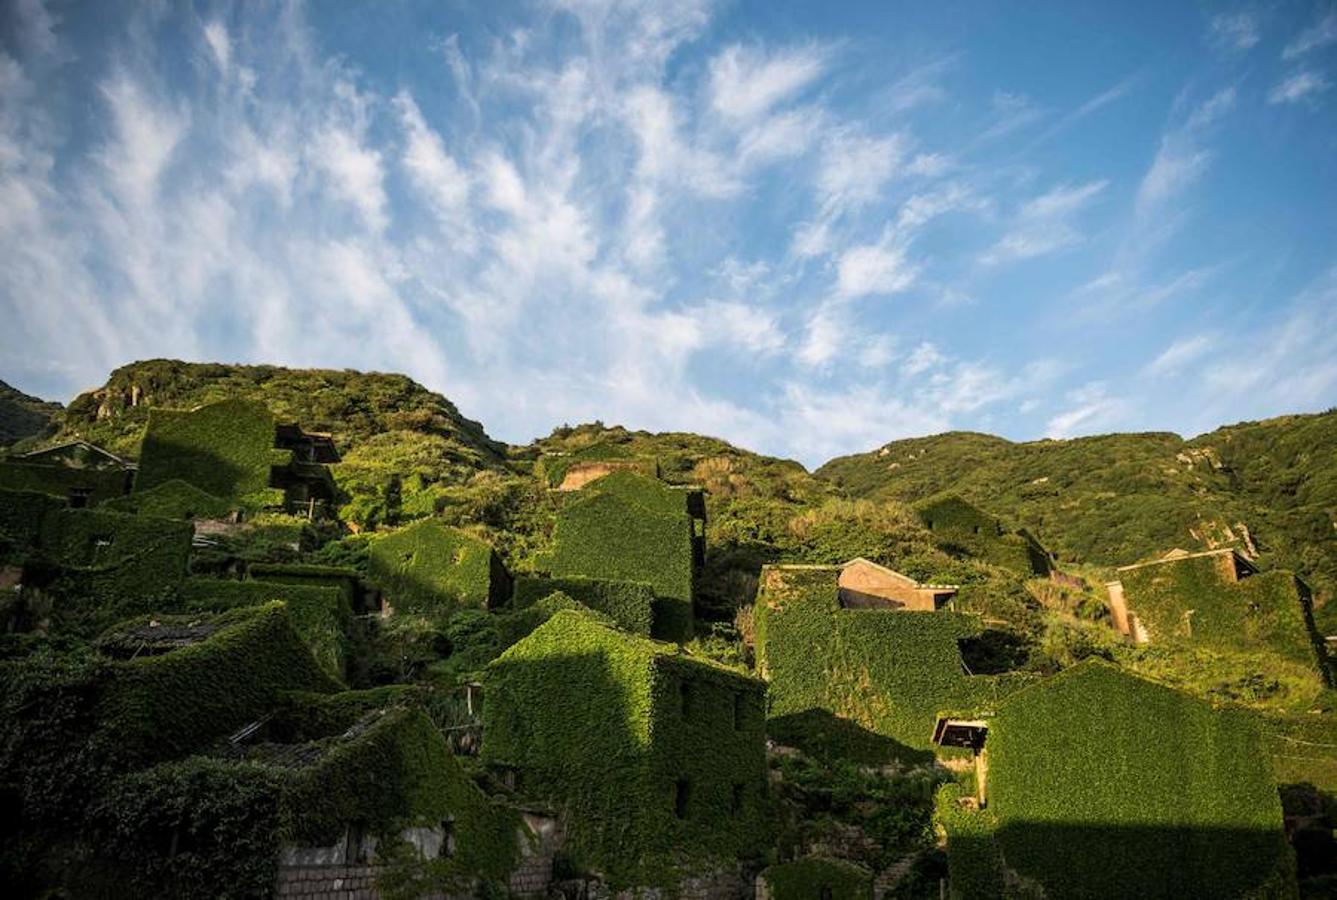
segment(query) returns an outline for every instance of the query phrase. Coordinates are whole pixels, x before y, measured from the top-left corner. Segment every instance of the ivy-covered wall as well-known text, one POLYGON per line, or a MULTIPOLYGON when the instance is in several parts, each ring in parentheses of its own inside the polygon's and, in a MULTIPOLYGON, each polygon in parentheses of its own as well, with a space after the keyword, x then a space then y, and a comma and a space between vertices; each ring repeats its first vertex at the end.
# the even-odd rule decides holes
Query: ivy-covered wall
POLYGON ((1019 572, 1041 576, 1047 576, 1051 570, 1050 555, 1029 532, 1024 530, 1009 531, 998 518, 952 493, 934 495, 914 505, 913 509, 920 520, 931 532, 935 545, 948 552, 978 559, 1019 572))
POLYGON ((451 856, 415 864, 412 875, 428 890, 456 889, 478 878, 495 883, 502 881, 515 864, 522 824, 517 813, 493 803, 467 777, 424 712, 414 704, 391 706, 353 737, 316 733, 299 735, 308 764, 282 764, 277 745, 258 746, 253 757, 239 760, 196 756, 129 775, 112 783, 95 813, 95 824, 104 838, 103 851, 140 895, 195 898, 267 896, 272 892, 278 851, 282 845, 327 846, 338 841, 353 821, 381 839, 380 848, 393 858, 397 835, 408 826, 438 827, 450 820, 455 851, 451 856))
POLYGON ((338 587, 235 580, 192 578, 182 582, 180 593, 182 607, 189 611, 219 612, 240 607, 253 607, 276 601, 285 603, 294 628, 304 641, 317 661, 328 674, 340 679, 344 677, 348 650, 348 631, 352 611, 345 593, 338 587))
POLYGON ((189 411, 158 409, 151 410, 141 446, 136 490, 144 491, 175 479, 182 480, 216 497, 241 500, 249 505, 276 505, 282 503, 282 492, 269 487, 271 467, 289 465, 292 453, 274 449, 275 419, 264 403, 233 397, 189 411))
POLYGON ((768 867, 761 875, 768 887, 770 900, 872 900, 872 874, 858 866, 841 860, 816 857, 808 857, 768 867))
POLYGON ((43 524, 48 514, 65 507, 64 501, 47 494, 31 491, 0 490, 0 564, 16 565, 21 563, 40 546, 43 524))
POLYGON ((488 764, 516 769, 526 793, 558 803, 566 810, 569 849, 580 864, 605 873, 615 885, 672 882, 675 856, 688 863, 712 859, 730 861, 759 854, 768 843, 763 684, 717 666, 681 655, 675 646, 624 633, 588 613, 564 610, 500 656, 487 668, 482 757, 488 764))
POLYGON ((121 619, 159 609, 171 609, 178 587, 187 574, 193 527, 186 521, 84 509, 50 511, 43 520, 40 555, 60 567, 57 579, 48 589, 57 597, 53 616, 60 626, 79 633, 92 634, 121 619))
POLYGON ((1022 880, 1037 883, 1050 898, 1125 897, 1294 897, 1292 861, 1283 834, 1281 808, 1252 720, 1242 711, 1217 710, 1184 693, 1126 674, 1107 664, 1090 660, 1003 700, 991 722, 985 748, 989 764, 987 816, 972 823, 973 812, 961 811, 946 820, 947 829, 966 827, 956 842, 969 852, 973 876, 966 886, 953 877, 953 893, 962 897, 995 897, 998 878, 988 875, 989 859, 999 860, 1022 880), (996 824, 990 848, 989 823, 996 824))
POLYGON ((286 604, 276 602, 260 607, 237 609, 215 616, 214 621, 224 626, 202 641, 164 654, 115 663, 100 712, 105 732, 126 758, 148 762, 182 756, 264 714, 284 690, 335 691, 340 685, 320 667, 296 629, 286 604))
POLYGON ((1262 572, 1231 582, 1222 573, 1228 557, 1196 556, 1119 572, 1129 613, 1135 614, 1147 630, 1153 643, 1187 642, 1214 649, 1269 652, 1311 666, 1328 682, 1326 654, 1314 626, 1309 592, 1292 573, 1281 571, 1262 572))
POLYGON ((555 592, 560 592, 577 601, 587 608, 606 614, 625 630, 633 633, 650 635, 654 621, 655 597, 653 588, 646 582, 616 581, 578 577, 556 578, 543 578, 519 575, 515 580, 512 604, 515 609, 524 609, 555 592))
POLYGON ((171 479, 146 490, 138 491, 109 501, 102 505, 102 509, 133 514, 182 519, 219 518, 228 514, 236 504, 212 495, 181 479, 171 479))
POLYGON ((987 708, 1024 681, 1024 676, 970 676, 963 667, 958 642, 978 634, 982 626, 976 616, 950 612, 906 612, 838 607, 838 567, 768 567, 764 569, 754 615, 757 667, 769 681, 770 734, 778 739, 801 746, 817 741, 826 753, 841 751, 831 743, 843 734, 849 734, 848 752, 864 757, 870 742, 855 741, 860 729, 890 739, 882 752, 913 757, 930 748, 934 724, 940 712, 979 707, 987 708), (822 727, 823 733, 807 733, 812 727, 822 727))
POLYGON ((657 512, 652 501, 645 505, 599 489, 601 483, 616 476, 640 477, 618 472, 594 483, 560 511, 554 531, 552 552, 539 563, 557 577, 579 576, 614 581, 638 581, 650 584, 658 599, 652 631, 659 638, 681 641, 690 639, 693 629, 692 607, 694 579, 692 522, 683 504, 675 514, 657 512))
POLYGON ((86 492, 88 505, 95 505, 126 494, 132 474, 122 469, 81 468, 59 465, 25 463, 11 460, 0 462, 0 489, 12 491, 35 491, 65 499, 75 490, 86 492))
POLYGON ((417 613, 433 618, 447 617, 457 609, 467 607, 485 609, 503 605, 511 594, 510 578, 496 553, 488 543, 432 520, 422 520, 376 540, 371 547, 368 568, 368 579, 384 591, 386 600, 396 612, 417 613))

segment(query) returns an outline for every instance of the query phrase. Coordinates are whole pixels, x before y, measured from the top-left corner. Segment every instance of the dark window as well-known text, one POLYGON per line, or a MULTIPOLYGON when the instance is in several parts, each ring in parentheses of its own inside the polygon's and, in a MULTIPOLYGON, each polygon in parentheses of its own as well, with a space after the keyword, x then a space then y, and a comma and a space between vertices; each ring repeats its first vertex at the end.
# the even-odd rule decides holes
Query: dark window
POLYGON ((442 835, 440 847, 438 853, 438 858, 447 858, 453 856, 455 852, 455 839, 454 824, 453 820, 445 820, 441 822, 441 829, 442 835))
POLYGON ((679 819, 683 819, 687 818, 690 798, 690 784, 688 780, 684 778, 676 781, 673 792, 673 801, 675 814, 679 819))
POLYGON ((980 526, 977 524, 973 526, 973 533, 977 535, 980 533, 980 526))
POLYGON ((734 783, 732 790, 731 807, 731 811, 735 814, 741 813, 743 809, 745 797, 745 786, 741 783, 734 783))
POLYGON ((368 861, 367 823, 359 821, 349 824, 346 835, 345 852, 345 864, 350 865, 364 864, 368 861))
POLYGON ((833 900, 833 889, 828 885, 823 885, 820 889, 819 895, 821 900, 833 900))
POLYGON ((931 531, 933 530, 933 520, 928 518, 925 522, 926 528, 931 531))
POLYGON ((686 680, 679 683, 679 705, 680 713, 683 718, 688 718, 692 712, 693 695, 692 686, 686 680))
POLYGON ((68 506, 73 509, 86 508, 90 505, 93 491, 89 488, 73 488, 69 491, 68 498, 68 506))

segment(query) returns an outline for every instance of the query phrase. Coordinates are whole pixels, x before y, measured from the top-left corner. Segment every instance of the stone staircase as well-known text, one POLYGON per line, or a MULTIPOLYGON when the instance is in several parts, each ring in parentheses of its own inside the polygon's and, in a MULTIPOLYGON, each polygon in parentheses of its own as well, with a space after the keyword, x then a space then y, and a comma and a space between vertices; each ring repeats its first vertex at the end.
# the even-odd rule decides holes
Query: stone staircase
POLYGON ((874 882, 873 891, 873 900, 881 900, 901 882, 909 873, 919 858, 920 852, 916 851, 903 857, 879 874, 874 882))

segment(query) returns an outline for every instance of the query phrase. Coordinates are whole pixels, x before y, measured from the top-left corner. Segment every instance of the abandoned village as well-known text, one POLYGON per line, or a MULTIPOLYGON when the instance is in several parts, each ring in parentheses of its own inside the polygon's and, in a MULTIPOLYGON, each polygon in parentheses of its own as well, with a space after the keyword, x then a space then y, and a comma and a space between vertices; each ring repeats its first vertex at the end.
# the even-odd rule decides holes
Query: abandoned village
MULTIPOLYGON (((561 897, 770 898, 1292 898, 1332 854, 1331 823, 1278 786, 1304 784, 1321 799, 1337 773, 1330 714, 1276 716, 1169 675, 1182 660, 1252 659, 1294 675, 1288 689, 1325 697, 1334 676, 1309 587, 1296 573, 1260 565, 1247 540, 1172 544, 1112 567, 1069 565, 1031 531, 948 490, 917 501, 895 526, 918 541, 905 566, 877 527, 853 524, 817 553, 764 552, 772 507, 750 499, 737 458, 718 454, 677 466, 645 438, 614 429, 569 430, 561 446, 484 450, 489 470, 447 485, 387 442, 411 426, 352 441, 339 417, 300 417, 232 384, 233 368, 159 364, 159 369, 128 369, 0 460, 0 578, 4 639, 0 681, 1 878, 9 896, 370 898, 561 897), (1030 596, 1080 609, 1090 649, 1047 666, 1026 665, 1020 633, 1047 610, 1030 596), (211 386, 206 402, 180 402, 163 379, 190 377, 211 386), (1016 612, 991 592, 1003 582, 1018 585, 1016 612)), ((815 513, 786 513, 789 533, 828 527, 815 513)))

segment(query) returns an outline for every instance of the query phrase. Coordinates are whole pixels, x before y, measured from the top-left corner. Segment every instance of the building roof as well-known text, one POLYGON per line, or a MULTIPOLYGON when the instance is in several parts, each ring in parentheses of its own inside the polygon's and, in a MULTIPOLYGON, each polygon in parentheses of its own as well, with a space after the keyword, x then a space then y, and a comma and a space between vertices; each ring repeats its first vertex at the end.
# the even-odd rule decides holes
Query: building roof
POLYGON ((899 581, 912 588, 926 590, 959 591, 958 585, 920 583, 909 577, 888 567, 876 563, 862 557, 854 557, 838 567, 842 570, 856 564, 867 565, 892 578, 899 581))
POLYGON ((82 439, 77 439, 21 454, 16 459, 36 462, 42 457, 53 453, 77 447, 98 455, 120 466, 128 469, 135 468, 135 464, 103 448, 82 439))
POLYGON ((1258 572, 1257 567, 1246 557, 1234 548, 1227 547, 1211 550, 1192 552, 1176 548, 1157 559, 1118 567, 1116 571, 1123 572, 1188 559, 1232 555, 1235 559, 1236 563, 1253 572, 1258 572))

